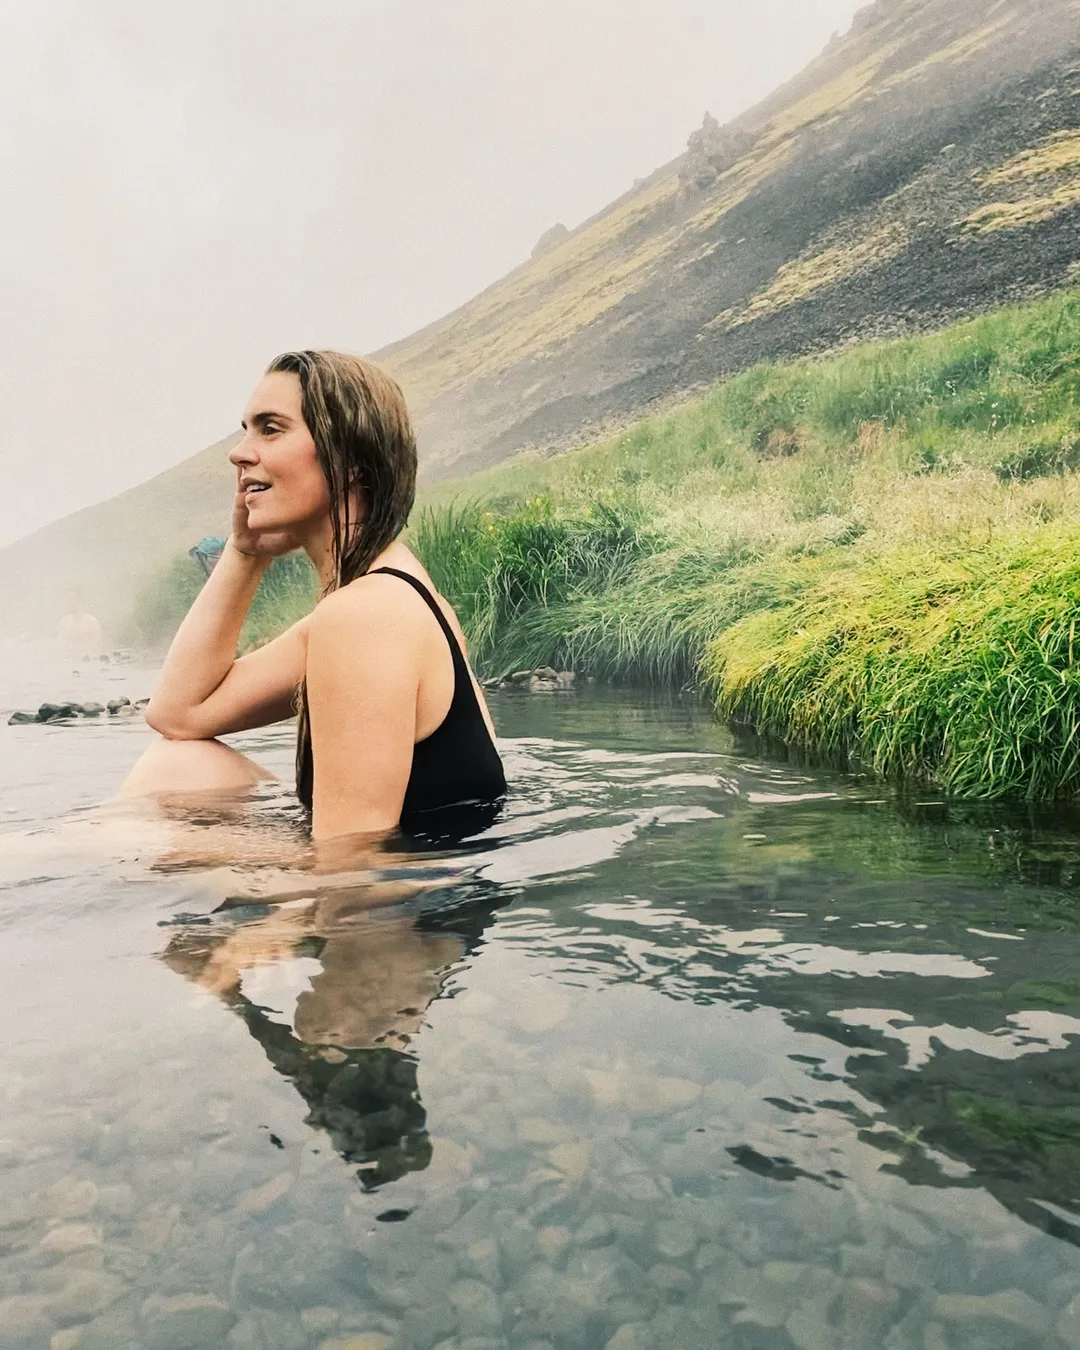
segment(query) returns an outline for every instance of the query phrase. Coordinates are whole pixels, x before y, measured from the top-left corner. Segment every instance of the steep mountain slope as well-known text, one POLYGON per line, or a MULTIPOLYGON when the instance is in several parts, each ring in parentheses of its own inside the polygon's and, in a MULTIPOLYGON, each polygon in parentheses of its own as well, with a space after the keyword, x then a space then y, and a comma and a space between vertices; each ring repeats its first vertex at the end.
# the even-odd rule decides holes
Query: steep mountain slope
POLYGON ((1080 248, 1080 4, 1060 0, 877 0, 801 76, 727 129, 709 163, 708 131, 698 136, 698 146, 551 250, 456 313, 381 354, 403 380, 422 416, 429 475, 490 464, 522 446, 565 442, 587 422, 620 417, 650 401, 766 359, 813 350, 863 336, 921 326, 1061 282, 1080 248))
MULTIPOLYGON (((824 349, 864 337, 921 328, 1062 284, 1080 253, 1080 0, 876 0, 801 75, 725 129, 707 120, 683 155, 454 313, 377 355, 402 379, 418 422, 424 475, 430 480, 492 464, 526 446, 557 447, 758 361, 824 349)), ((109 502, 60 521, 0 553, 0 584, 8 624, 25 625, 39 612, 42 585, 53 594, 75 576, 106 615, 118 613, 134 569, 151 569, 167 554, 224 525, 228 478, 214 449, 109 502)))

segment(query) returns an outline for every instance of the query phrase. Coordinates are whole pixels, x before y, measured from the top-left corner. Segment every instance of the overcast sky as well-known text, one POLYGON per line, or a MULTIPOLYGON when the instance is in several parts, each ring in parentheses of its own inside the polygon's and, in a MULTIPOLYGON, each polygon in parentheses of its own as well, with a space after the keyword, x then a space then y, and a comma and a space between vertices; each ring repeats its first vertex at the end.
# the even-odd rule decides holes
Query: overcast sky
POLYGON ((723 122, 796 72, 850 21, 861 0, 385 0, 186 0, 182 5, 150 0, 0 0, 4 37, 0 55, 0 407, 0 545, 85 504, 104 499, 192 454, 232 429, 261 366, 280 349, 315 345, 369 352, 448 312, 523 260, 542 231, 559 219, 572 228, 679 151, 707 108, 723 122))

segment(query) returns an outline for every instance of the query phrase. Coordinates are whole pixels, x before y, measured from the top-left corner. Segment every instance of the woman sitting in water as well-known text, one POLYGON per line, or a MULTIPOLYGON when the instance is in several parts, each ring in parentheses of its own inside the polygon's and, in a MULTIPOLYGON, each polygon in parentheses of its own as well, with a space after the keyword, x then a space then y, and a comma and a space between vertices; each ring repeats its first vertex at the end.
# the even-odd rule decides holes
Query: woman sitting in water
POLYGON ((506 785, 484 696, 468 666, 459 622, 414 554, 398 539, 414 502, 416 446, 401 391, 391 377, 360 358, 322 350, 283 354, 273 362, 251 398, 242 423, 244 437, 229 455, 238 476, 230 536, 221 558, 176 634, 145 717, 162 738, 146 752, 124 784, 123 795, 241 788, 270 775, 215 737, 283 720, 298 710, 297 793, 311 812, 314 838, 425 826, 441 808, 502 797, 506 785), (236 645, 248 609, 271 558, 299 548, 306 550, 324 585, 315 611, 258 651, 237 659, 236 645))

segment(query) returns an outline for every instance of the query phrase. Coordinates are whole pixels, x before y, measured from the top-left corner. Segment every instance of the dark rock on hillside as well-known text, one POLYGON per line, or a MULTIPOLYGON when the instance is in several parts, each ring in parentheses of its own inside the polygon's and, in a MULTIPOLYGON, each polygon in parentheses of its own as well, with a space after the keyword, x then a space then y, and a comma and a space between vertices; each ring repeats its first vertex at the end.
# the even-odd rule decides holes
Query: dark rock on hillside
POLYGON ((531 258, 535 259, 550 251, 569 237, 570 232, 566 226, 560 222, 552 226, 541 235, 531 252, 531 258))
POLYGON ((750 149, 754 138, 748 133, 738 128, 721 126, 711 114, 706 112, 701 128, 690 135, 687 144, 687 152, 678 168, 679 183, 685 188, 707 189, 714 184, 719 176, 734 166, 740 157, 750 149))

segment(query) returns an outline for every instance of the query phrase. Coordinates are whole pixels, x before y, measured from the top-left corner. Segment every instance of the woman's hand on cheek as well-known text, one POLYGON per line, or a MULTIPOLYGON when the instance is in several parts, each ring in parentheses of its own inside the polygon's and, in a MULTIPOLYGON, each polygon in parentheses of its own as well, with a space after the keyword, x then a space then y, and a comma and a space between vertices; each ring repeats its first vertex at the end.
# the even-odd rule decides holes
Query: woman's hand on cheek
POLYGON ((288 529, 275 528, 259 529, 251 524, 249 516, 247 493, 238 486, 234 499, 231 524, 231 542, 237 551, 248 556, 266 560, 294 551, 301 547, 300 543, 288 529))

